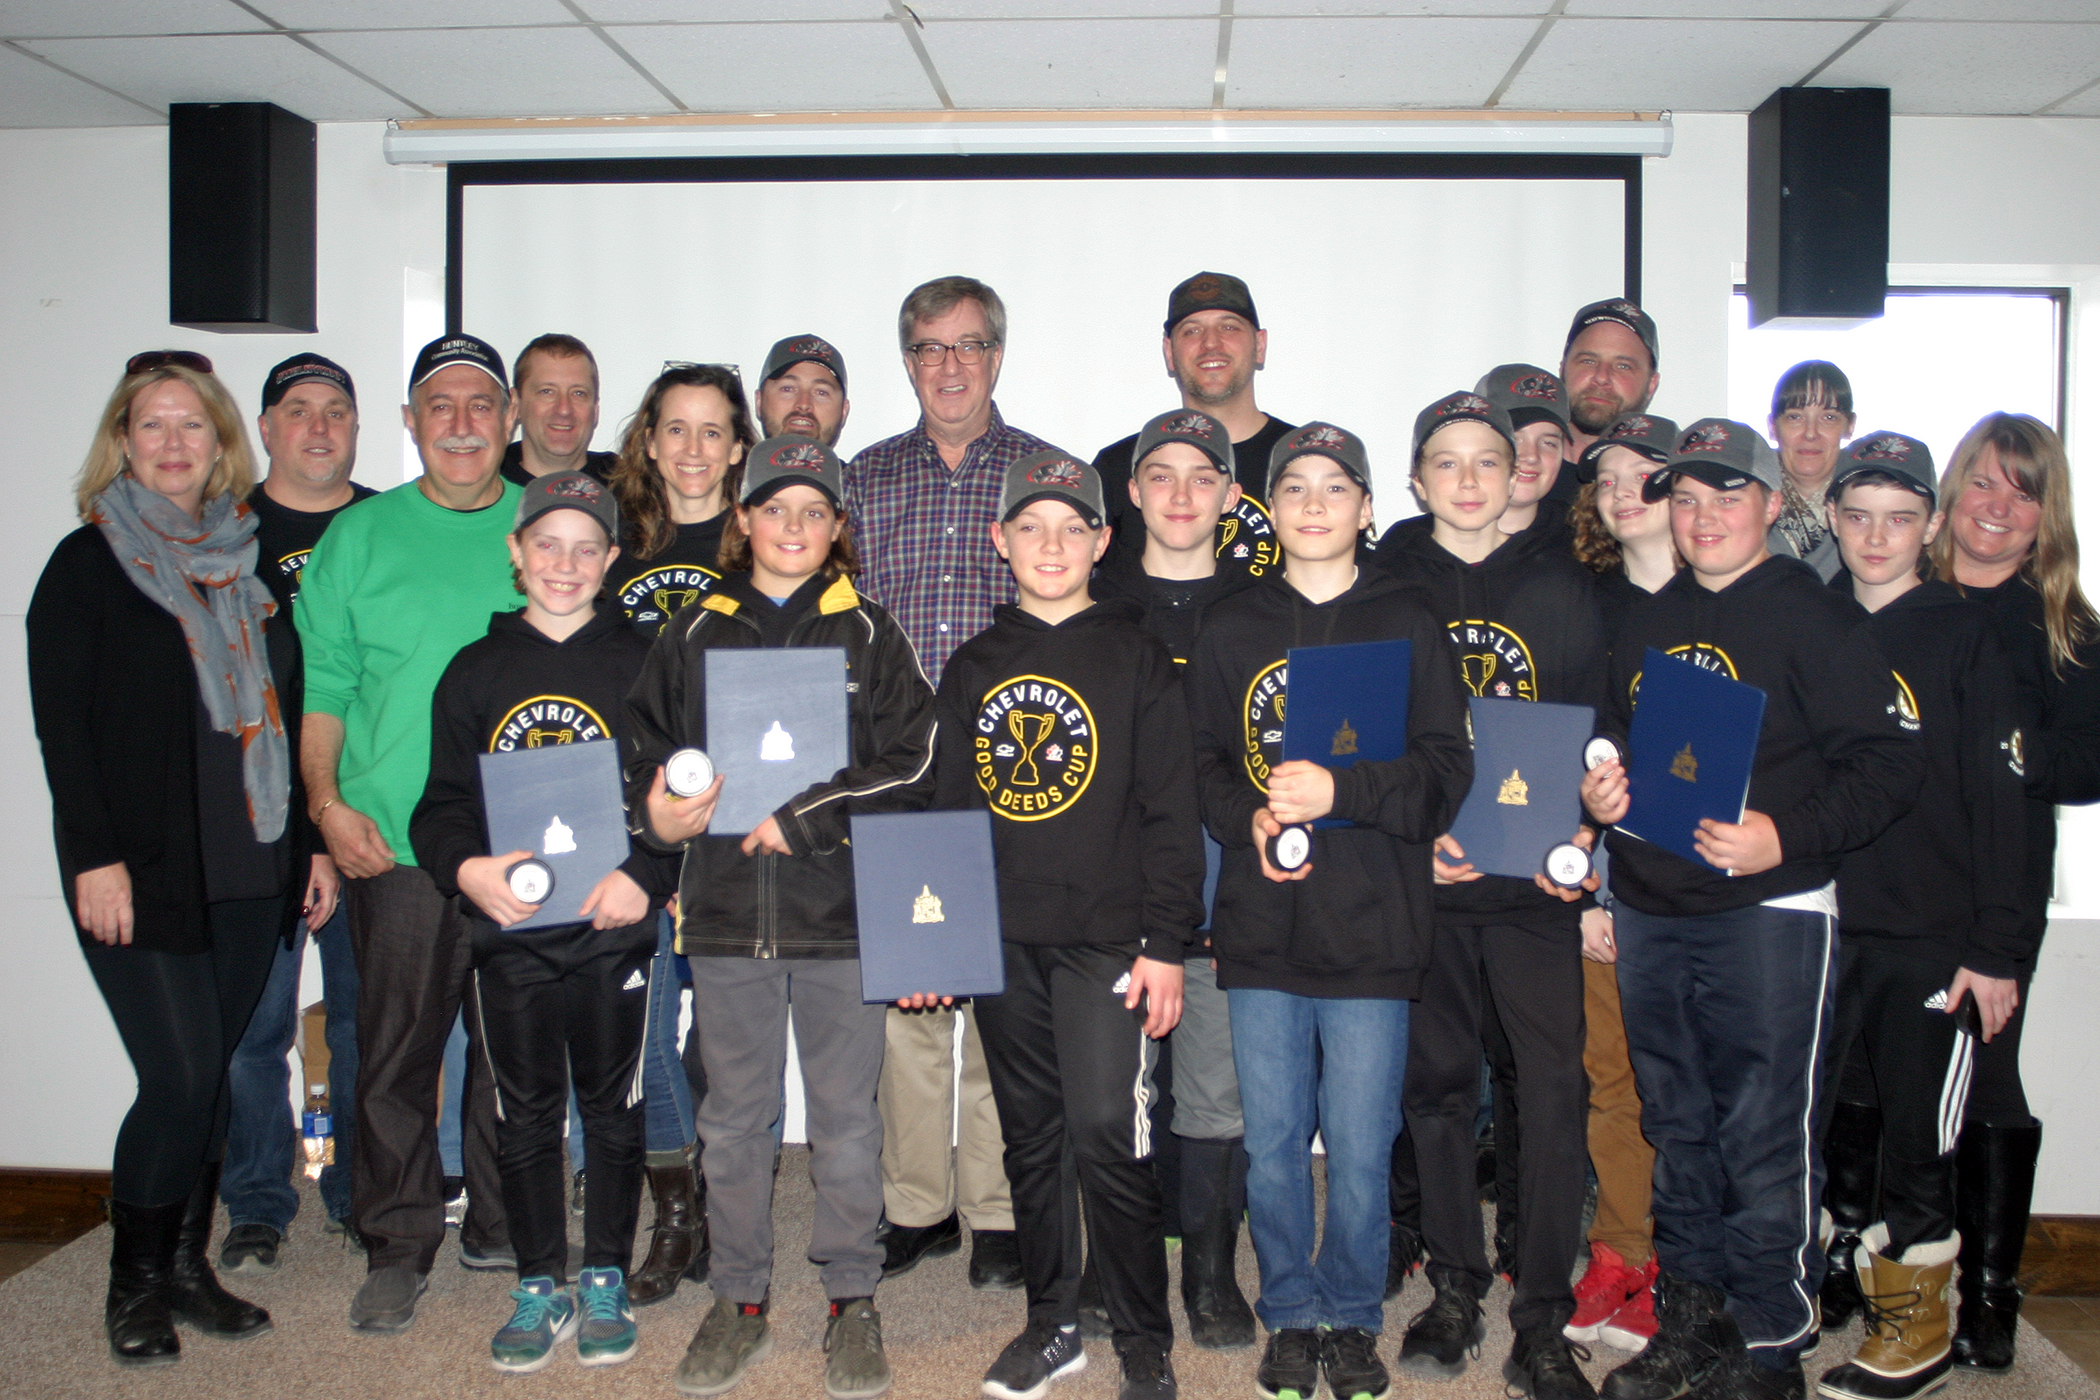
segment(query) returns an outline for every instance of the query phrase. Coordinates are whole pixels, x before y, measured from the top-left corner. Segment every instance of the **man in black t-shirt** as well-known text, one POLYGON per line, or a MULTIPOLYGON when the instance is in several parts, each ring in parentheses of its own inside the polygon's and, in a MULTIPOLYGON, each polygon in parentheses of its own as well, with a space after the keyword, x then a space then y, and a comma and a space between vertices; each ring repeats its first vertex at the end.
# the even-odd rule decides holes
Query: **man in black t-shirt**
MULTIPOLYGON (((289 618, 307 557, 335 514, 374 492, 349 480, 355 457, 358 423, 352 377, 336 363, 316 354, 300 353, 274 367, 265 378, 258 429, 270 466, 247 500, 257 517, 258 573, 289 618)), ((239 1274, 275 1269, 278 1247, 299 1206, 291 1178, 298 1152, 298 1132, 288 1108, 287 1054, 293 1042, 304 948, 280 948, 259 1005, 228 1066, 231 1099, 226 1157, 219 1188, 231 1225, 221 1253, 221 1268, 239 1274)), ((313 934, 321 953, 329 1060, 327 1091, 335 1146, 334 1163, 322 1169, 319 1186, 331 1234, 348 1230, 358 1053, 355 1016, 358 981, 341 904, 313 934)))
MULTIPOLYGON (((1252 381, 1267 359, 1267 339, 1246 283, 1228 274, 1201 271, 1172 289, 1161 346, 1167 372, 1180 388, 1182 407, 1210 413, 1230 431, 1242 497, 1220 522, 1219 555, 1261 574, 1278 565, 1281 557, 1266 509, 1266 472, 1272 447, 1296 426, 1264 414, 1256 405, 1252 381)), ((1103 448, 1092 463, 1101 476, 1116 532, 1113 547, 1140 553, 1146 537, 1140 510, 1129 500, 1135 434, 1103 448)))
POLYGON ((508 445, 499 468, 503 479, 523 486, 539 476, 565 471, 584 471, 602 482, 608 480, 617 459, 614 452, 593 452, 588 449, 600 416, 599 375, 594 355, 583 341, 562 333, 546 333, 529 342, 513 359, 513 388, 520 438, 508 445))

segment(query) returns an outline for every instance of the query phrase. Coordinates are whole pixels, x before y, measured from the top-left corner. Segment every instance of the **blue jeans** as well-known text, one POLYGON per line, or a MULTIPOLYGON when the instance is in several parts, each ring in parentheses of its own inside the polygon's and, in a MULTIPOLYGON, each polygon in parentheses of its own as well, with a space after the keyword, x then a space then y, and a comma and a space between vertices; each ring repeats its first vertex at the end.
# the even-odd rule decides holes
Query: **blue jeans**
POLYGON ((468 1040, 462 1013, 456 1017, 445 1047, 442 1065, 442 1087, 437 1134, 442 1175, 448 1178, 463 1178, 463 1095, 467 1072, 467 1054, 468 1040))
POLYGON ((648 1154, 681 1153, 695 1141, 694 1105, 678 1042, 679 1014, 686 962, 673 954, 675 931, 668 912, 659 911, 657 949, 649 965, 648 1009, 641 1061, 646 1132, 645 1147, 648 1154))
MULTIPOLYGON (((285 1233, 300 1203, 291 1179, 301 1160, 298 1122, 290 1106, 288 1053, 294 1043, 299 1014, 298 995, 306 934, 303 928, 294 948, 279 947, 260 1001, 228 1066, 230 1109, 226 1156, 219 1188, 232 1225, 259 1223, 285 1233)), ((334 1221, 349 1217, 358 1053, 356 1035, 357 975, 344 908, 339 904, 332 918, 314 935, 320 953, 329 1055, 328 1090, 335 1147, 335 1164, 323 1169, 318 1185, 327 1215, 334 1221)))
POLYGON ((1248 1223, 1260 1270, 1261 1290, 1256 1310, 1266 1328, 1356 1327, 1381 1332, 1389 1230, 1388 1183, 1393 1145, 1400 1130, 1410 1004, 1405 1000, 1312 998, 1271 990, 1235 989, 1228 992, 1235 1065, 1238 1073, 1248 1157, 1248 1223), (1327 1153, 1326 1215, 1316 1258, 1311 1144, 1317 1130, 1327 1153))

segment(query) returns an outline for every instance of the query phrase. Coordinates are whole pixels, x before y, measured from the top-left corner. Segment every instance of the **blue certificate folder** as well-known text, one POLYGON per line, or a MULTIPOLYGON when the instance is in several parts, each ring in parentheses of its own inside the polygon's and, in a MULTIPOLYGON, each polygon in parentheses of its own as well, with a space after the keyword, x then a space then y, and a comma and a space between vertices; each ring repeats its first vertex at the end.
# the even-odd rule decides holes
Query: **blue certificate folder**
POLYGON ((747 835, 794 795, 832 778, 849 763, 845 651, 836 647, 710 650, 706 657, 707 752, 724 784, 708 830, 713 835, 747 835))
POLYGON ((1692 841, 1701 819, 1735 823, 1742 819, 1766 702, 1765 692, 1651 647, 1646 650, 1629 736, 1628 774, 1631 807, 1616 828, 1712 869, 1697 852, 1692 841))
POLYGON ((1554 846, 1571 840, 1582 821, 1579 789, 1584 772, 1581 752, 1594 734, 1595 716, 1592 707, 1495 698, 1469 699, 1476 778, 1450 832, 1465 853, 1466 861, 1487 874, 1528 879, 1542 870, 1545 854, 1554 846))
MULTIPOLYGON (((1301 759, 1338 769, 1353 767, 1358 761, 1388 761, 1406 753, 1412 642, 1404 639, 1289 649, 1281 753, 1284 762, 1301 759)), ((1316 830, 1353 825, 1341 819, 1323 818, 1312 823, 1316 830)))
POLYGON ((1006 990, 990 811, 978 810, 852 816, 850 822, 864 1003, 888 1002, 919 992, 958 996, 991 996, 1006 990))
POLYGON ((528 849, 555 873, 554 892, 533 916, 505 930, 512 932, 581 922, 579 910, 598 881, 624 863, 631 853, 625 815, 618 742, 609 739, 483 754, 478 757, 491 854, 500 856, 519 849, 528 849))

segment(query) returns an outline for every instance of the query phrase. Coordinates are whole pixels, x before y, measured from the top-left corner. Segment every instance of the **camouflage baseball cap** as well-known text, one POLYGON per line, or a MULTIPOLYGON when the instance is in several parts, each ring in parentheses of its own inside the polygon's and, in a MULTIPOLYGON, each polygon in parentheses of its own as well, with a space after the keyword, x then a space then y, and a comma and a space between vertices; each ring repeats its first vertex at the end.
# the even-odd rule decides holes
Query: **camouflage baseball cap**
POLYGON ((1508 414, 1482 393, 1474 391, 1460 391, 1442 397, 1422 410, 1416 418, 1413 433, 1413 455, 1418 458, 1431 436, 1450 423, 1468 421, 1480 423, 1494 430, 1509 442, 1513 457, 1515 452, 1515 429, 1508 414))
POLYGON ((1648 413, 1630 413, 1622 415, 1607 426, 1597 439, 1582 451, 1577 464, 1577 480, 1585 483, 1595 479, 1602 454, 1611 447, 1622 447, 1636 452, 1658 465, 1666 464, 1674 453, 1680 427, 1672 420, 1648 413))
POLYGON ((1564 384, 1555 373, 1535 365, 1517 363, 1501 365, 1490 371, 1476 384, 1474 390, 1508 415, 1512 428, 1522 428, 1538 422, 1553 422, 1565 432, 1569 429, 1569 406, 1564 384))
POLYGON ((1022 456, 1007 469, 1001 492, 998 518, 1002 523, 1011 520, 1019 511, 1035 501, 1052 497, 1072 505, 1092 528, 1099 528, 1106 518, 1103 488, 1099 475, 1088 463, 1060 449, 1050 448, 1022 456))
POLYGON ((1925 498, 1928 503, 1937 504, 1937 479, 1931 451, 1925 443, 1909 436, 1889 431, 1877 431, 1862 435, 1842 449, 1826 493, 1828 499, 1835 501, 1847 484, 1864 473, 1883 473, 1925 498))
POLYGON ((1258 329, 1260 324, 1250 290, 1243 280, 1235 276, 1206 271, 1200 272, 1177 285, 1170 294, 1168 310, 1164 330, 1169 335, 1181 320, 1194 313, 1214 309, 1231 311, 1241 316, 1258 329))
POLYGON ((843 501, 843 464, 832 449, 807 436, 787 434, 766 439, 755 446, 746 459, 740 505, 751 505, 768 498, 787 485, 799 482, 815 486, 825 494, 836 509, 843 501))
POLYGON ((1643 499, 1652 501, 1666 498, 1678 473, 1689 475, 1717 489, 1732 489, 1756 482, 1775 492, 1781 489, 1783 480, 1777 455, 1756 428, 1738 421, 1719 418, 1699 419, 1684 430, 1664 467, 1650 475, 1643 488, 1643 499))
POLYGON ((1146 423, 1140 432, 1131 459, 1134 470, 1153 450, 1170 443, 1187 443, 1207 453, 1223 472, 1230 476, 1234 470, 1234 451, 1229 431, 1221 421, 1204 411, 1192 409, 1177 409, 1157 416, 1146 423))
POLYGON ((1357 435, 1330 423, 1315 421, 1298 428, 1277 442, 1271 451, 1266 480, 1266 488, 1272 492, 1277 479, 1290 462, 1307 455, 1323 456, 1341 465, 1357 483, 1368 492, 1371 488, 1367 450, 1363 441, 1357 435))

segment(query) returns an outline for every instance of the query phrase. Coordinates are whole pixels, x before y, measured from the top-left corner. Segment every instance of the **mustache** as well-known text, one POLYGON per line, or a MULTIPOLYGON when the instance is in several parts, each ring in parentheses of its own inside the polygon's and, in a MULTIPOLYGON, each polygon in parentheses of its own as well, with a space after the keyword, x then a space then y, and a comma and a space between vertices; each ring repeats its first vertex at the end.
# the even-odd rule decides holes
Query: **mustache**
POLYGON ((443 438, 433 443, 434 448, 441 451, 458 452, 484 450, 490 446, 490 440, 480 435, 463 435, 443 438))

